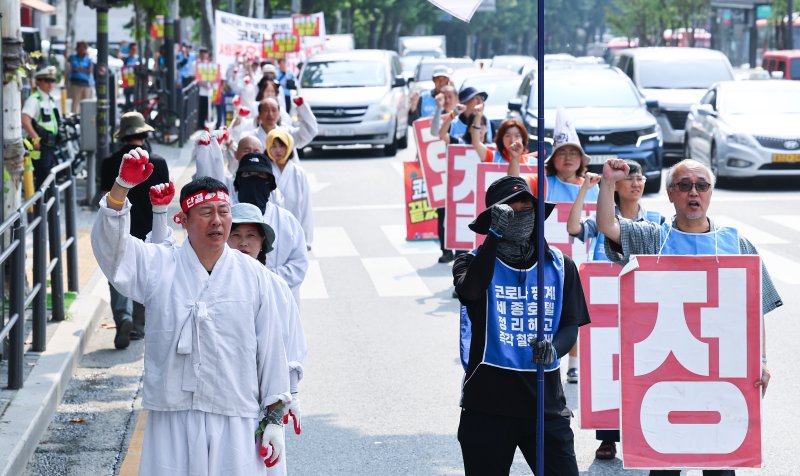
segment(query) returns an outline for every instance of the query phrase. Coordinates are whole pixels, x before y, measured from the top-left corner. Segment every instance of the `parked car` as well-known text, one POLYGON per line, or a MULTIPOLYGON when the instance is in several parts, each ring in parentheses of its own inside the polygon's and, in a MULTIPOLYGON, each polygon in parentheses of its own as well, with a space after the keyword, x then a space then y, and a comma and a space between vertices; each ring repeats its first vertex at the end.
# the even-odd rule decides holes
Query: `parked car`
POLYGON ((385 155, 394 156, 399 148, 408 147, 408 91, 396 52, 383 50, 353 50, 348 52, 318 53, 311 57, 304 67, 299 81, 298 94, 308 101, 317 119, 318 125, 318 134, 309 145, 317 149, 327 145, 348 145, 355 144, 382 145, 385 155))
POLYGON ((419 62, 415 71, 413 89, 420 92, 433 89, 434 85, 432 79, 432 75, 435 68, 441 65, 447 66, 451 70, 474 67, 473 61, 468 58, 424 58, 419 62))
POLYGON ((742 81, 720 82, 709 88, 698 104, 692 106, 686 123, 685 156, 695 159, 708 165, 718 178, 800 175, 800 86, 800 82, 767 80, 763 81, 742 81))
POLYGON ((772 74, 775 72, 782 73, 782 78, 789 80, 800 80, 800 49, 794 50, 782 50, 768 51, 763 54, 762 61, 762 68, 772 74))
POLYGON ((620 52, 616 64, 635 84, 648 100, 657 100, 658 108, 653 111, 657 118, 663 134, 665 154, 681 154, 683 150, 684 129, 690 106, 700 100, 706 90, 715 82, 734 80, 734 74, 729 61, 725 55, 718 51, 702 48, 668 47, 626 49, 620 52))
MULTIPOLYGON (((552 136, 557 108, 562 107, 566 109, 574 123, 582 145, 591 159, 589 169, 594 172, 601 172, 603 164, 608 158, 618 158, 635 161, 641 164, 647 179, 645 193, 654 193, 660 190, 663 159, 663 148, 661 130, 654 116, 649 112, 645 99, 629 79, 619 69, 603 65, 581 65, 575 68, 559 68, 545 71, 544 78, 545 97, 544 102, 546 154, 552 152, 552 136)), ((521 117, 530 135, 529 148, 536 151, 538 137, 537 124, 538 104, 536 75, 532 72, 523 78, 516 98, 508 102, 509 117, 521 117)))
POLYGON ((485 68, 483 69, 465 69, 457 70, 453 75, 452 80, 459 91, 465 87, 473 87, 480 91, 486 92, 488 96, 484 108, 484 113, 494 134, 507 115, 507 106, 509 101, 515 97, 523 77, 507 69, 485 68))
POLYGON ((508 69, 520 75, 526 74, 530 71, 536 69, 537 65, 537 61, 534 57, 521 55, 497 55, 492 58, 491 66, 494 68, 503 68, 508 69))

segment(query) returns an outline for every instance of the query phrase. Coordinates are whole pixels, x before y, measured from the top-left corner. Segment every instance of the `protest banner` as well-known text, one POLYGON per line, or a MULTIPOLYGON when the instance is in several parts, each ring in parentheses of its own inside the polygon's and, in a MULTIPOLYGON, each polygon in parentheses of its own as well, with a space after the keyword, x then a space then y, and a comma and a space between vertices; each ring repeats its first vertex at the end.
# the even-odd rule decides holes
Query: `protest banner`
POLYGON ((213 62, 201 62, 199 61, 195 63, 196 70, 195 73, 195 77, 198 82, 217 83, 219 82, 221 78, 219 65, 213 62))
POLYGON ((418 151, 417 155, 419 159, 427 188, 428 198, 428 203, 431 208, 444 208, 447 195, 446 181, 447 163, 447 146, 444 141, 430 133, 431 117, 418 119, 413 125, 418 151))
POLYGON ((584 263, 579 266, 579 273, 591 320, 590 324, 579 328, 579 365, 581 372, 579 383, 579 391, 580 425, 582 429, 619 429, 620 388, 619 373, 619 329, 618 325, 619 301, 619 274, 622 268, 617 264, 605 261, 584 263))
POLYGON ((121 68, 121 72, 122 88, 131 88, 135 87, 136 79, 135 72, 135 68, 134 64, 129 66, 124 66, 121 68))
POLYGON ((437 214, 436 210, 428 206, 427 191, 419 162, 403 162, 406 208, 406 227, 407 231, 406 240, 432 240, 437 238, 437 214))
POLYGON ((625 468, 728 468, 761 467, 761 388, 753 386, 761 374, 761 287, 760 258, 755 255, 721 255, 717 256, 635 256, 623 270, 620 279, 620 336, 621 424, 625 468))
POLYGON ((157 15, 154 20, 150 25, 150 35, 152 39, 163 39, 164 35, 164 15, 157 15))
POLYGON ((324 37, 325 35, 324 15, 320 13, 306 15, 302 14, 294 14, 291 16, 292 26, 292 31, 295 36, 302 37, 324 37))

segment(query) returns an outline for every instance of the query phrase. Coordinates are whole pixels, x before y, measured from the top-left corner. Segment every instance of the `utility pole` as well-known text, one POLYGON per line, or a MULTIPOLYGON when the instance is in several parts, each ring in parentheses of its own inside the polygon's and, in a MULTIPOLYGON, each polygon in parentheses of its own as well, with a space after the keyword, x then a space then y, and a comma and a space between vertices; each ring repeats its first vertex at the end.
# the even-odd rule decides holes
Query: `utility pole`
POLYGON ((88 168, 96 173, 92 176, 87 177, 87 198, 91 197, 91 204, 97 203, 96 196, 96 179, 99 175, 102 160, 110 155, 109 106, 108 53, 108 14, 109 6, 105 4, 97 4, 97 11, 97 67, 97 81, 96 85, 97 101, 97 113, 96 117, 97 135, 97 146, 95 154, 95 166, 88 168))
POLYGON ((2 220, 21 205, 22 176, 24 160, 24 151, 21 118, 21 83, 17 71, 23 64, 23 47, 21 31, 20 0, 0 0, 2 7, 0 11, 0 36, 2 36, 2 105, 2 147, 3 189, 0 212, 2 220))
POLYGON ((167 71, 166 75, 164 88, 168 93, 169 99, 168 104, 168 108, 177 112, 175 57, 175 46, 177 35, 177 27, 178 11, 179 5, 177 0, 170 0, 168 7, 168 14, 165 20, 164 38, 165 52, 166 54, 165 63, 167 71))
POLYGON ((794 23, 793 16, 794 4, 794 0, 787 0, 788 20, 788 28, 787 45, 787 49, 791 50, 794 49, 794 23))

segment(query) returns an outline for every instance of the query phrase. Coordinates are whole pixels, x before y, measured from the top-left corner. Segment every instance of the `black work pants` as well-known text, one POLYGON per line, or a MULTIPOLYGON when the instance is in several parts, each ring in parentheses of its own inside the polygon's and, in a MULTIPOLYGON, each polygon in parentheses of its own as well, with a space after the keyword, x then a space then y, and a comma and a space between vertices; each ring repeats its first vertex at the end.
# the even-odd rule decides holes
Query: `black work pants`
POLYGON ((50 173, 50 170, 56 165, 56 149, 52 147, 42 145, 40 149, 40 158, 32 161, 33 166, 34 182, 35 188, 38 189, 47 178, 50 173))
POLYGON ((198 95, 198 130, 203 130, 205 129, 209 111, 209 96, 198 95))
POLYGON ((620 430, 596 430, 596 439, 601 441, 620 442, 620 430))
POLYGON ((437 227, 438 237, 440 244, 440 250, 445 252, 445 208, 437 208, 437 227))
MULTIPOLYGON (((458 437, 462 451, 466 476, 508 476, 516 448, 519 447, 532 471, 536 470, 536 418, 511 417, 486 414, 472 410, 462 409, 458 437)), ((570 418, 561 416, 546 416, 544 424, 544 476, 575 476, 579 475, 574 448, 574 436, 570 426, 570 418)))

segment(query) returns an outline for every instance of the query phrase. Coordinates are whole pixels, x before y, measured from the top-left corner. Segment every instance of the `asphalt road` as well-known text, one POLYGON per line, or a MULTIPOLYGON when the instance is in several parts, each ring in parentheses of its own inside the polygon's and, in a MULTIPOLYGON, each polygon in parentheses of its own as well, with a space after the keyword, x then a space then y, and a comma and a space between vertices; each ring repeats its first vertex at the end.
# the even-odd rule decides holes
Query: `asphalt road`
MULTIPOLYGON (((437 263, 438 243, 404 243, 402 161, 413 158, 413 145, 393 158, 383 158, 380 153, 353 149, 325 151, 303 159, 302 164, 312 179, 316 234, 310 270, 302 292, 301 310, 309 351, 300 388, 303 407, 303 434, 287 436, 289 470, 292 475, 463 475, 460 450, 456 437, 459 414, 458 402, 462 373, 458 360, 458 304, 452 297, 451 266, 437 263)), ((773 379, 763 405, 764 469, 737 471, 739 475, 795 475, 794 443, 799 441, 800 414, 796 405, 800 378, 793 339, 800 334, 800 324, 792 318, 800 306, 800 239, 800 182, 772 181, 715 190, 710 212, 718 221, 734 224, 759 248, 786 305, 767 316, 767 342, 773 379)), ((127 351, 112 351, 113 329, 99 327, 57 414, 29 467, 29 475, 72 474, 117 474, 124 459, 138 402, 143 344, 135 341, 127 351)), ((623 470, 621 458, 608 462, 594 461, 594 432, 580 430, 577 419, 573 421, 580 474, 597 475, 645 475, 644 471, 623 470)), ((670 206, 664 193, 645 198, 645 206, 671 216, 670 206)), ((577 411, 577 386, 564 383, 569 404, 577 411)), ((518 452, 511 474, 531 474, 518 452)), ((111 324, 110 313, 102 323, 111 324)))

